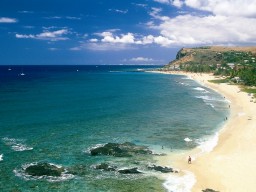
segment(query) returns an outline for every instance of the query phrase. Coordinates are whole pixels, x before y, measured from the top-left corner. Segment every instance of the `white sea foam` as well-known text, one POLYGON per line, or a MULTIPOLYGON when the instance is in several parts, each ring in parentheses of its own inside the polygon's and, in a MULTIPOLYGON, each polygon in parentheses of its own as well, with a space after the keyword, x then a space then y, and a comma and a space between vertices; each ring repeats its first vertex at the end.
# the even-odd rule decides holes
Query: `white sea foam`
POLYGON ((215 106, 213 104, 209 103, 206 104, 209 105, 213 108, 215 108, 215 106))
POLYGON ((191 142, 193 140, 187 137, 184 139, 184 141, 189 142, 191 142))
POLYGON ((192 88, 195 90, 204 92, 208 92, 208 91, 201 87, 195 87, 197 88, 192 88))
POLYGON ((187 79, 191 80, 192 78, 189 76, 185 77, 180 79, 187 79))
POLYGON ((168 191, 169 192, 190 192, 192 188, 196 181, 194 174, 190 172, 186 171, 184 176, 178 176, 173 174, 169 176, 165 182, 164 181, 163 185, 168 191))
POLYGON ((204 153, 207 152, 211 152, 217 144, 219 139, 219 135, 217 132, 215 135, 210 138, 204 139, 198 139, 197 142, 199 144, 198 148, 202 150, 200 151, 204 153))
POLYGON ((1 139, 3 140, 2 141, 7 145, 11 147, 11 149, 13 149, 15 151, 20 151, 33 150, 33 148, 28 146, 25 144, 25 140, 21 139, 18 139, 5 137, 1 139))
POLYGON ((33 148, 31 147, 29 147, 23 144, 16 144, 10 147, 15 151, 20 151, 33 150, 33 148))
POLYGON ((3 154, 0 154, 0 161, 3 161, 3 154))
POLYGON ((196 98, 203 99, 205 101, 214 101, 225 102, 225 100, 217 99, 217 98, 205 95, 203 96, 196 96, 196 98))

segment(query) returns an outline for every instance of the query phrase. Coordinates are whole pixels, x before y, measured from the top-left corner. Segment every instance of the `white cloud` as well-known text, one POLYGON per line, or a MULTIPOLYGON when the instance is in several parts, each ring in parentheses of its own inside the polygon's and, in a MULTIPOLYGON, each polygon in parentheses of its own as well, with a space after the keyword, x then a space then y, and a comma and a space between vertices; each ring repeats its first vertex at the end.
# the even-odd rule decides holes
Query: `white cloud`
POLYGON ((66 16, 66 19, 73 20, 81 20, 81 18, 79 17, 66 16))
POLYGON ((172 5, 178 7, 178 8, 182 7, 183 3, 183 1, 181 0, 154 0, 154 1, 159 3, 172 5))
POLYGON ((99 39, 94 38, 89 40, 90 42, 94 42, 94 43, 99 41, 97 40, 99 39))
POLYGON ((156 2, 166 4, 170 4, 170 0, 153 0, 156 2))
POLYGON ((184 2, 187 6, 200 10, 208 11, 216 15, 229 16, 233 16, 252 17, 256 17, 256 0, 185 0, 184 2))
POLYGON ((116 43, 133 44, 135 42, 135 38, 133 34, 131 33, 123 34, 120 36, 114 36, 112 32, 106 31, 107 32, 102 32, 100 35, 104 38, 100 40, 105 43, 116 43))
POLYGON ((78 51, 82 50, 82 47, 73 47, 68 50, 74 51, 78 51))
POLYGON ((14 18, 2 17, 0 17, 0 23, 14 23, 18 22, 18 20, 14 18))
MULTIPOLYGON (((149 45, 153 45, 153 44, 162 46, 163 47, 167 47, 176 42, 163 35, 153 36, 154 35, 141 36, 131 33, 116 35, 118 34, 109 31, 105 31, 101 33, 98 33, 94 34, 101 37, 99 39, 95 38, 89 39, 87 43, 84 43, 84 48, 93 50, 98 51, 104 51, 115 50, 115 51, 119 50, 132 49, 136 49, 140 47, 138 46, 149 45)), ((155 30, 159 28, 155 26, 155 30)))
POLYGON ((87 49, 95 51, 120 51, 130 49, 137 49, 130 44, 118 43, 87 43, 83 45, 82 44, 81 49, 87 49))
POLYGON ((135 57, 137 58, 132 58, 128 61, 137 62, 150 62, 155 61, 151 58, 139 57, 135 57))
POLYGON ((27 11, 23 10, 25 11, 19 11, 19 13, 30 14, 35 13, 32 11, 27 11))
POLYGON ((148 6, 147 4, 141 4, 131 3, 134 5, 139 7, 143 7, 144 8, 148 6))
POLYGON ((181 8, 183 5, 183 1, 179 0, 173 0, 172 3, 172 5, 177 6, 175 7, 181 8))
POLYGON ((167 47, 173 46, 200 45, 213 45, 220 44, 225 45, 231 44, 235 45, 242 44, 256 44, 256 38, 255 34, 256 28, 256 20, 253 16, 256 9, 252 8, 256 6, 256 0, 246 0, 243 2, 236 0, 189 0, 185 0, 183 3, 193 8, 202 10, 209 11, 209 14, 199 15, 194 12, 190 14, 180 15, 171 18, 167 16, 161 15, 161 10, 159 9, 153 8, 150 14, 154 19, 147 23, 148 28, 154 29, 160 33, 160 36, 153 38, 155 43, 167 47), (251 7, 247 6, 251 4, 251 7))
POLYGON ((52 41, 67 40, 68 38, 63 35, 65 35, 69 33, 70 32, 66 29, 62 29, 60 30, 52 31, 48 31, 46 30, 39 34, 34 34, 36 35, 32 34, 27 35, 21 34, 16 34, 16 38, 33 39, 45 40, 52 41))
POLYGON ((43 17, 46 19, 62 19, 62 17, 58 16, 52 16, 48 17, 43 17))
POLYGON ((124 14, 128 13, 128 10, 124 10, 116 9, 109 9, 109 11, 111 11, 119 13, 124 14))
POLYGON ((167 37, 162 36, 158 36, 154 38, 154 41, 155 43, 160 45, 164 47, 167 47, 174 43, 175 42, 167 37))
POLYGON ((57 48, 47 48, 51 51, 57 51, 59 49, 57 48))

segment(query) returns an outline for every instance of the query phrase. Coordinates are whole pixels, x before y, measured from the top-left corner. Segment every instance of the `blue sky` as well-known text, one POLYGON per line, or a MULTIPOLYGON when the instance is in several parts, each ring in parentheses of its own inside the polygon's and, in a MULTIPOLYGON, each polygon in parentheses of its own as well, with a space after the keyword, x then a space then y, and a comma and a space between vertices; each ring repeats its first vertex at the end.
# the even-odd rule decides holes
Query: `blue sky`
POLYGON ((49 64, 68 64, 72 65, 91 64, 166 64, 175 57, 176 53, 180 48, 209 45, 244 46, 254 46, 256 42, 256 0, 133 0, 0 0, 0 65, 49 64))

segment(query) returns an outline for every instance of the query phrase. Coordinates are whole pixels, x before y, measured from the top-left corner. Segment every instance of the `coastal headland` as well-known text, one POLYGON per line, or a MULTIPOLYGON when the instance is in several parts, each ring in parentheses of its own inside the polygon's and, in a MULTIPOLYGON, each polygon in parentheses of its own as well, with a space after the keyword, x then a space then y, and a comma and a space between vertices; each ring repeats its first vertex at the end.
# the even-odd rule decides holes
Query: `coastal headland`
MULTIPOLYGON (((193 173, 195 178, 191 191, 196 192, 202 191, 206 189, 211 189, 215 191, 228 192, 236 192, 255 191, 256 185, 255 181, 256 175, 256 163, 254 162, 256 158, 256 108, 255 97, 249 93, 243 92, 238 84, 232 83, 214 83, 208 80, 218 80, 223 79, 223 76, 216 76, 211 73, 203 73, 187 72, 179 70, 165 70, 159 72, 163 73, 188 76, 202 85, 214 90, 218 92, 230 102, 230 115, 227 119, 225 117, 225 124, 219 132, 217 145, 211 150, 213 151, 201 153, 199 149, 197 148, 190 152, 179 156, 177 161, 171 164, 182 171, 188 171, 193 173), (189 165, 187 161, 189 154, 192 158, 192 163, 189 165)), ((167 66, 168 67, 179 64, 179 66, 185 63, 189 64, 194 59, 187 61, 199 53, 190 54, 191 48, 188 55, 183 54, 183 62, 178 58, 167 66)), ((171 154, 159 159, 159 164, 170 164, 171 154)), ((256 54, 250 50, 256 50, 254 46, 253 48, 237 48, 236 50, 249 53, 256 54)), ((218 55, 223 54, 214 48, 205 48, 213 50, 218 55)), ((247 68, 252 69, 254 62, 247 68)), ((222 51, 228 50, 224 48, 221 48, 222 51)), ((254 58, 251 54, 249 58, 254 58)), ((222 59, 221 61, 223 65, 224 64, 222 59)), ((235 49, 228 49, 230 51, 235 49)), ((236 62, 234 65, 238 65, 236 62)))

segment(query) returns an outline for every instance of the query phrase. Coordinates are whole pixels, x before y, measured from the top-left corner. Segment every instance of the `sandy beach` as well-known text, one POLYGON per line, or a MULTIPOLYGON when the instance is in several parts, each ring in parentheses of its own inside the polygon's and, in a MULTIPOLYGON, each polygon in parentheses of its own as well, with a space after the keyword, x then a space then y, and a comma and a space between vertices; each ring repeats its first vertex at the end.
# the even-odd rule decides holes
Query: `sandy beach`
MULTIPOLYGON (((207 188, 223 192, 248 192, 255 191, 256 185, 256 164, 254 161, 256 157, 256 103, 251 102, 252 98, 248 93, 241 92, 238 86, 234 85, 210 83, 208 80, 215 79, 214 75, 206 74, 199 74, 178 72, 177 74, 189 76, 190 77, 201 84, 218 92, 223 95, 226 99, 230 101, 230 105, 231 113, 224 126, 219 133, 219 138, 217 146, 210 152, 208 152, 198 155, 198 149, 193 150, 191 154, 184 154, 175 164, 175 167, 183 171, 188 170, 194 174, 196 181, 192 188, 192 192, 199 192, 207 188), (187 159, 188 155, 192 155, 192 164, 187 164, 187 159)), ((170 164, 168 156, 160 160, 160 164, 170 164)))

